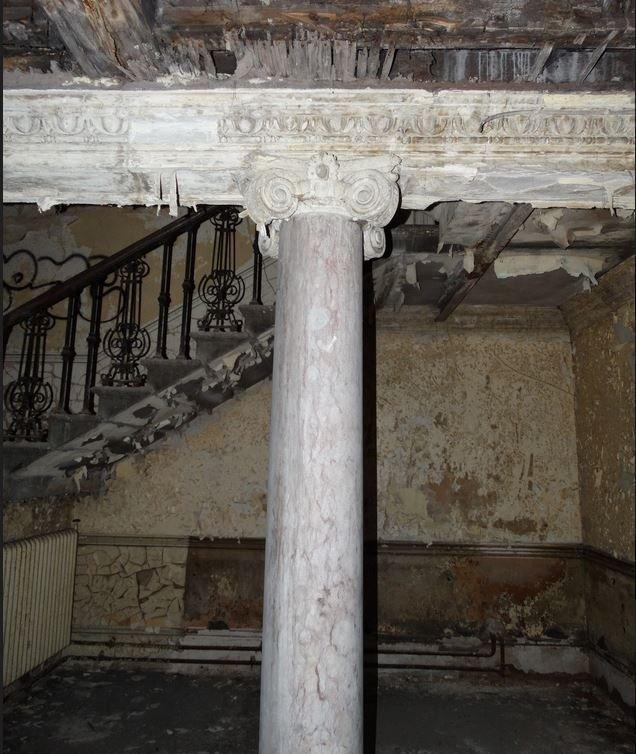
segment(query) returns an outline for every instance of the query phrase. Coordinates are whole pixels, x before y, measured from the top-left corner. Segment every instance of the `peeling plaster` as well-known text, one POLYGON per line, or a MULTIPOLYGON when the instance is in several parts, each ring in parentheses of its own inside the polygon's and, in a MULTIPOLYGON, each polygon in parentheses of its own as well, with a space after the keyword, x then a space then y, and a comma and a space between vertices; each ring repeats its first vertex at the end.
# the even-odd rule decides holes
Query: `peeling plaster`
MULTIPOLYGON (((573 388, 569 341, 530 332, 499 333, 486 331, 403 334, 378 331, 378 534, 381 539, 493 541, 578 541, 580 537, 574 422, 573 388)), ((259 537, 264 536, 270 396, 269 383, 259 383, 214 411, 212 415, 195 418, 181 436, 170 435, 150 454, 121 459, 103 497, 77 500, 75 510, 83 532, 101 534, 176 534, 201 537, 259 537)))
POLYGON ((560 269, 564 270, 573 277, 583 276, 593 285, 597 284, 596 276, 611 265, 608 257, 593 253, 584 253, 572 251, 565 253, 541 251, 540 253, 519 251, 504 252, 494 261, 494 272, 498 279, 527 275, 540 274, 560 269))

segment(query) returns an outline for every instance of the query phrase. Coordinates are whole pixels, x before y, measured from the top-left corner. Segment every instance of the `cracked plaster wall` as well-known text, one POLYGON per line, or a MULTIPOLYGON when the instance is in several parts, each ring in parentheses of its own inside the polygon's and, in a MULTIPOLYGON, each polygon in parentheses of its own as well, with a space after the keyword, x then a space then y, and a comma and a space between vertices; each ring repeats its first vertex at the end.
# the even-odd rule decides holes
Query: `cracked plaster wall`
MULTIPOLYGON (((634 257, 605 274, 597 288, 587 296, 578 296, 569 303, 566 312, 572 335, 575 374, 577 435, 583 542, 617 557, 634 562, 635 544, 635 501, 634 472, 635 437, 634 391, 635 385, 635 349, 634 257)), ((636 608, 633 576, 610 571, 596 564, 587 564, 586 584, 589 641, 602 653, 608 652, 633 669, 636 665, 636 608)))
MULTIPOLYGON (((377 338, 378 534, 382 540, 512 543, 580 542, 572 369, 567 331, 533 332, 461 331, 435 327, 411 333, 379 329, 377 338)), ((74 627, 205 625, 206 621, 220 621, 232 628, 259 627, 260 596, 255 593, 247 611, 241 585, 246 566, 257 580, 261 553, 227 564, 211 551, 204 559, 195 542, 208 538, 263 538, 265 523, 267 462, 271 383, 267 379, 206 415, 199 416, 180 434, 173 433, 151 452, 125 458, 117 465, 103 495, 77 499, 73 508, 82 534, 128 537, 193 536, 188 552, 189 573, 198 575, 190 586, 172 568, 169 577, 148 562, 168 551, 159 545, 137 548, 145 562, 131 564, 128 546, 81 546, 74 627), (202 590, 196 610, 182 608, 195 598, 189 589, 202 590), (151 586, 140 585, 136 576, 128 572, 134 565, 151 586)), ((387 632, 413 631, 439 633, 445 625, 453 631, 475 631, 489 617, 500 621, 508 632, 520 637, 579 636, 583 622, 581 569, 576 561, 545 561, 539 576, 511 583, 509 570, 525 574, 527 561, 493 559, 483 568, 460 554, 452 558, 436 556, 409 566, 389 555, 381 561, 380 629, 387 632), (445 606, 460 593, 467 606, 476 598, 478 606, 471 614, 449 613, 445 606)))
POLYGON ((78 550, 75 586, 73 625, 76 628, 107 625, 111 626, 176 628, 181 626, 187 552, 187 547, 95 546, 83 546, 78 550))
MULTIPOLYGON (((378 513, 378 538, 390 540, 499 542, 580 542, 572 366, 567 333, 452 332, 440 329, 419 333, 379 332, 377 345, 378 513)), ((182 434, 172 436, 146 455, 129 456, 118 463, 102 497, 77 500, 75 509, 83 534, 170 535, 202 537, 263 537, 265 520, 267 460, 271 384, 268 380, 253 387, 208 415, 195 419, 182 434)))
POLYGON ((634 525, 635 505, 634 480, 634 299, 632 294, 632 300, 573 335, 577 405, 577 430, 579 461, 581 507, 584 541, 619 557, 634 560, 634 525))

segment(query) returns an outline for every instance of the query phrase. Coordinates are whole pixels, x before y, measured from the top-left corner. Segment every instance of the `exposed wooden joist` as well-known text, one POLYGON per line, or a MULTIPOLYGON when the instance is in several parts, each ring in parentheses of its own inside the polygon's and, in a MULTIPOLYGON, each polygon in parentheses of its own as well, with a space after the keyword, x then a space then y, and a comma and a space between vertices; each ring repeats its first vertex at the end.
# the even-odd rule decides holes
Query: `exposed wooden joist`
POLYGON ((41 0, 43 8, 71 54, 83 72, 90 77, 112 76, 138 80, 150 80, 167 73, 201 74, 216 74, 212 57, 202 40, 194 38, 168 44, 159 35, 152 21, 144 15, 143 4, 132 0, 102 0, 96 3, 87 3, 82 0, 41 0))
POLYGON ((124 75, 128 78, 137 78, 140 74, 147 77, 156 73, 161 64, 157 57, 158 47, 151 29, 141 10, 141 4, 126 0, 103 0, 98 3, 86 3, 81 0, 41 0, 42 6, 67 47, 84 73, 92 77, 124 75))
POLYGON ((590 60, 581 73, 577 83, 581 84, 585 81, 606 51, 610 43, 617 33, 616 31, 611 31, 608 35, 604 43, 597 47, 592 54, 590 60))
POLYGON ((468 7, 464 0, 443 0, 434 6, 427 0, 413 0, 407 3, 388 2, 384 0, 366 0, 362 2, 287 0, 270 0, 266 2, 235 0, 231 3, 211 3, 206 0, 158 0, 158 15, 165 30, 178 35, 202 35, 220 45, 227 30, 243 30, 251 39, 287 38, 296 30, 311 31, 369 44, 382 42, 400 47, 417 45, 429 48, 460 47, 472 48, 541 46, 555 40, 561 48, 570 45, 583 36, 590 47, 601 44, 610 30, 621 32, 614 43, 634 46, 634 24, 617 3, 607 3, 600 0, 579 0, 575 5, 554 0, 511 0, 495 13, 491 0, 474 0, 468 7))
POLYGON ((545 67, 548 60, 554 49, 554 42, 549 42, 541 49, 528 76, 528 81, 536 81, 545 67))
POLYGON ((472 249, 474 256, 474 269, 470 272, 463 272, 454 279, 446 294, 439 303, 440 311, 434 321, 445 321, 466 297, 473 287, 477 284, 531 213, 533 209, 530 204, 514 204, 510 209, 502 221, 493 227, 491 231, 480 245, 472 249))

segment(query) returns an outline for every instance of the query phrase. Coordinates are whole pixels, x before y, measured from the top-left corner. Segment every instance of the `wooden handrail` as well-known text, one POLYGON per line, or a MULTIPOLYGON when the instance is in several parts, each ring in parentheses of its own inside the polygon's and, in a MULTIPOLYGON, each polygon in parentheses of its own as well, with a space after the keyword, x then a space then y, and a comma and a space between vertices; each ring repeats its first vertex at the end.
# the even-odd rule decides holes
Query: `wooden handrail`
POLYGON ((61 282, 27 302, 7 312, 3 318, 3 329, 5 341, 14 326, 39 311, 45 310, 65 299, 80 293, 88 286, 99 281, 103 281, 108 275, 120 269, 123 265, 140 257, 184 233, 198 226, 218 213, 223 207, 211 206, 188 214, 126 247, 99 263, 65 281, 61 282))

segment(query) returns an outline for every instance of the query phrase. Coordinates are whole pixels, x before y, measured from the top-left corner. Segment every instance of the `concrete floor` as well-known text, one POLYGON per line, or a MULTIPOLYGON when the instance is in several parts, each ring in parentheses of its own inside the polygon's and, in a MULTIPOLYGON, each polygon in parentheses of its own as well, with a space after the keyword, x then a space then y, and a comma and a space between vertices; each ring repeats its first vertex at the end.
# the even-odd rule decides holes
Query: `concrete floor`
MULTIPOLYGON (((123 752, 203 754, 258 751, 258 673, 234 677, 178 675, 136 668, 114 669, 62 665, 34 685, 27 694, 8 702, 4 711, 4 752, 119 754, 123 752)), ((606 754, 634 752, 634 730, 627 717, 596 687, 581 681, 532 680, 522 677, 500 678, 491 674, 451 675, 404 672, 380 676, 377 700, 377 729, 376 752, 411 754, 606 754)))

